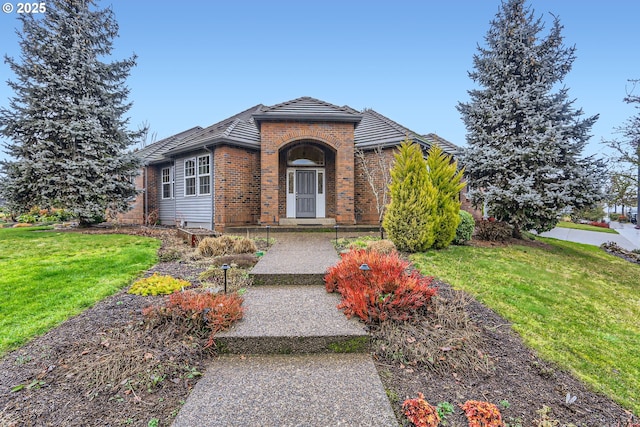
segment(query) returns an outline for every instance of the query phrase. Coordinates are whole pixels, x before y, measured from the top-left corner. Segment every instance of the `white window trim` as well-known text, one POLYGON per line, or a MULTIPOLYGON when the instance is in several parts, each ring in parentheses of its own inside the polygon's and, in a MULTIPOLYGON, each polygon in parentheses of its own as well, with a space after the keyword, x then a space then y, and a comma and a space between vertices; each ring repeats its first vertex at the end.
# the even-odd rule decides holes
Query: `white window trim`
POLYGON ((211 195, 211 187, 212 183, 211 174, 211 158, 209 154, 201 156, 197 156, 197 191, 198 195, 211 195), (209 191, 205 193, 201 193, 200 190, 201 184, 200 186, 200 181, 202 177, 209 177, 209 191), (208 160, 207 166, 209 171, 205 174, 200 174, 200 159, 206 157, 208 160))
POLYGON ((170 167, 165 167, 161 169, 161 191, 162 199, 165 200, 173 199, 175 194, 174 193, 175 186, 174 173, 174 169, 171 165, 170 167), (164 170, 168 170, 169 182, 164 182, 164 170), (169 197, 165 197, 164 188, 165 185, 169 185, 169 197))
POLYGON ((198 189, 197 186, 197 158, 189 158, 184 160, 183 164, 184 180, 184 187, 183 189, 184 197, 196 197, 198 189), (187 194, 187 180, 194 178, 194 190, 195 190, 193 194, 187 194), (186 163, 188 162, 193 162, 194 166, 194 175, 187 175, 187 170, 186 163))
POLYGON ((208 154, 185 159, 184 160, 183 167, 184 175, 184 187, 183 192, 185 197, 210 196, 212 193, 212 189, 213 181, 211 173, 212 169, 212 160, 210 154, 208 154), (200 178, 208 175, 209 179, 209 192, 205 193, 200 193, 200 178), (199 159, 203 158, 206 157, 209 159, 208 167, 210 172, 205 174, 200 174, 200 168, 199 159), (195 179, 195 190, 194 194, 187 194, 187 179, 191 178, 195 179), (190 161, 194 162, 194 175, 187 176, 186 171, 186 163, 190 161))

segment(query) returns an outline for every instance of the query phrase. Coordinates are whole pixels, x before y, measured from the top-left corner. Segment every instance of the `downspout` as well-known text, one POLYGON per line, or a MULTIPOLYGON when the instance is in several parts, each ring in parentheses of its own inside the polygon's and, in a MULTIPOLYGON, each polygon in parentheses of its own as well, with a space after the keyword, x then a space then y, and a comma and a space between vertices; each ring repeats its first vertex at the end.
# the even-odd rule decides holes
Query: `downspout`
POLYGON ((173 223, 177 225, 177 198, 175 190, 176 186, 175 184, 176 180, 176 166, 175 168, 176 162, 174 157, 172 160, 172 187, 171 189, 174 202, 174 219, 173 223))

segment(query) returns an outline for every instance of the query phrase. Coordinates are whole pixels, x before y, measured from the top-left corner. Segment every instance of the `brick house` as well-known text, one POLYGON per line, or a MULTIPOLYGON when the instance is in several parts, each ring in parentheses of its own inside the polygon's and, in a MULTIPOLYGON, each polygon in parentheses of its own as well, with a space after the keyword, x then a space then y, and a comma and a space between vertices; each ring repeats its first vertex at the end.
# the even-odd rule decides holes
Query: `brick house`
POLYGON ((394 149, 407 137, 422 146, 425 151, 435 142, 446 152, 456 156, 458 147, 433 134, 419 135, 370 109, 359 111, 347 106, 340 107, 308 96, 271 106, 257 105, 206 128, 196 127, 149 145, 137 152, 145 166, 135 182, 141 191, 131 211, 121 218, 122 222, 131 223, 158 222, 162 224, 223 230, 232 226, 313 224, 333 225, 378 224, 378 216, 372 191, 363 174, 361 161, 356 158, 356 150, 362 150, 366 161, 372 160, 378 146, 391 162, 394 149))

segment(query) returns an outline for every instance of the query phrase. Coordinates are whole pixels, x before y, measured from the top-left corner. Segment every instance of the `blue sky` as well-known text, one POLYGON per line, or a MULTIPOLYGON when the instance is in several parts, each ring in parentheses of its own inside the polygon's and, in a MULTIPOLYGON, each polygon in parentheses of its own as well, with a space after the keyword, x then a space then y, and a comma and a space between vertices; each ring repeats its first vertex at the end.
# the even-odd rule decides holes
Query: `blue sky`
MULTIPOLYGON (((456 107, 458 102, 468 100, 467 90, 474 86, 468 76, 477 44, 481 44, 500 5, 500 0, 423 1, 329 0, 217 1, 193 0, 189 2, 137 0, 98 1, 100 7, 112 6, 120 28, 120 36, 115 43, 114 59, 121 59, 133 53, 138 54, 138 63, 128 81, 134 106, 129 113, 132 129, 147 121, 159 140, 197 125, 207 126, 259 103, 271 105, 303 96, 310 96, 339 105, 348 105, 356 109, 371 108, 419 133, 433 132, 459 145, 465 145, 465 129, 456 107)), ((623 102, 628 79, 640 78, 640 28, 637 24, 640 2, 636 0, 529 0, 528 4, 550 25, 554 13, 564 26, 565 44, 577 46, 577 59, 565 82, 577 104, 588 115, 601 114, 586 154, 606 152, 600 141, 615 136, 614 129, 638 111, 623 102)), ((0 14, 0 52, 19 57, 15 28, 19 27, 17 14, 0 14)), ((14 77, 6 64, 0 64, 0 105, 6 106, 12 93, 4 82, 14 77)))

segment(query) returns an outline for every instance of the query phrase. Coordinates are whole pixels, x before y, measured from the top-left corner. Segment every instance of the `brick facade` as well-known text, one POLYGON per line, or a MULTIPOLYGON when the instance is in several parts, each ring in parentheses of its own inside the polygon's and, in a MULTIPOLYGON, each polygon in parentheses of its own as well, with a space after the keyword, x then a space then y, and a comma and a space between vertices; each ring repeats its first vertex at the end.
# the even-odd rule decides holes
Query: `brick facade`
MULTIPOLYGON (((357 157, 355 163, 356 176, 355 185, 355 194, 356 220, 358 224, 378 225, 379 221, 376 199, 370 184, 367 179, 362 161, 357 157)), ((380 161, 386 163, 387 177, 394 160, 395 149, 384 149, 381 153, 382 158, 380 160, 380 154, 375 150, 364 151, 364 161, 366 165, 375 177, 374 184, 381 192, 386 180, 382 173, 379 164, 380 161)), ((387 203, 391 200, 387 197, 387 203)), ((379 193, 381 197, 383 193, 379 193)))
POLYGON ((158 184, 159 175, 155 167, 143 167, 135 178, 134 183, 138 194, 129 211, 117 215, 116 221, 120 224, 128 225, 154 223, 158 218, 158 184), (145 202, 146 201, 147 208, 145 211, 145 202), (145 191, 145 183, 148 187, 145 191))
POLYGON ((228 146, 220 146, 215 149, 213 159, 215 209, 214 218, 216 230, 223 230, 225 226, 236 226, 257 224, 260 217, 260 153, 252 150, 228 146))
POLYGON ((282 154, 293 143, 303 140, 311 142, 324 149, 326 156, 327 185, 326 216, 333 215, 338 224, 355 224, 355 199, 354 195, 355 181, 354 158, 354 124, 334 122, 274 122, 266 121, 261 124, 261 166, 260 173, 261 195, 261 207, 260 224, 277 224, 286 211, 283 201, 286 186, 283 174, 287 167, 282 154))

